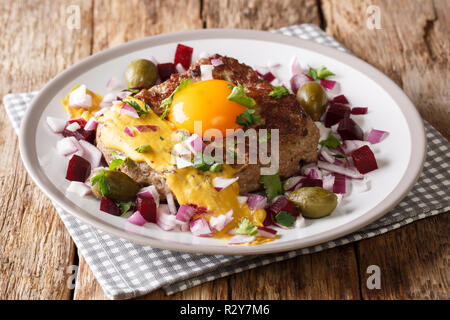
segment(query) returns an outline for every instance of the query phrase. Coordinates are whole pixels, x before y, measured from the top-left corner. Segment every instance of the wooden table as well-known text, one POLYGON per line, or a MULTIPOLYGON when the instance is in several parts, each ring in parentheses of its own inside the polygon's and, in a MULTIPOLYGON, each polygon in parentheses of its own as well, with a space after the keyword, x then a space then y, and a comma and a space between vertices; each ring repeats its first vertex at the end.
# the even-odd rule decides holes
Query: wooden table
MULTIPOLYGON (((300 23, 312 23, 318 25, 343 43, 358 56, 383 71, 404 89, 424 117, 448 138, 450 134, 449 99, 449 70, 450 0, 425 1, 339 0, 286 0, 280 1, 244 0, 163 0, 159 1, 115 0, 47 0, 43 1, 27 0, 16 1, 0 0, 0 24, 2 28, 0 40, 0 94, 37 90, 58 73, 87 56, 126 41, 166 32, 202 28, 231 28, 272 29, 300 23), (367 29, 368 8, 371 4, 379 6, 381 17, 381 29, 367 29), (81 14, 80 29, 67 28, 73 8, 69 5, 79 6, 81 14)), ((384 235, 356 243, 274 264, 201 285, 170 297, 178 299, 449 299, 449 247, 449 213, 420 221, 384 235), (381 290, 369 290, 366 285, 368 265, 378 265, 381 269, 381 290)), ((51 203, 34 184, 26 172, 20 159, 17 138, 3 108, 1 108, 0 129, 1 158, 0 237, 0 299, 105 299, 105 295, 82 257, 77 255, 77 250, 51 203), (80 265, 75 290, 70 290, 66 283, 70 274, 66 268, 71 265, 80 265)), ((148 295, 145 299, 167 298, 161 289, 148 295)))

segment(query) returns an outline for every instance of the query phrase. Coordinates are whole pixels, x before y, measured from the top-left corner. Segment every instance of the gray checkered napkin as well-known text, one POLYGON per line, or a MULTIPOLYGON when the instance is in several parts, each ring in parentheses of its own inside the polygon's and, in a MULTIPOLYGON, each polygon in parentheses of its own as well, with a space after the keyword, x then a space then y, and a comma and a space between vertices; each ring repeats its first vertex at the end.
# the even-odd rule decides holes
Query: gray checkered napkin
MULTIPOLYGON (((124 299, 143 295, 162 287, 168 295, 203 283, 239 272, 305 254, 316 252, 385 233, 420 219, 439 214, 450 210, 450 197, 448 193, 450 174, 448 167, 450 162, 449 142, 429 124, 425 122, 428 150, 424 170, 417 184, 402 202, 387 215, 361 230, 339 239, 311 247, 283 253, 257 256, 235 256, 188 254, 153 248, 136 244, 110 235, 86 225, 56 206, 58 212, 79 250, 84 257, 108 297, 112 299, 124 299)), ((310 40, 330 46, 342 51, 347 51, 342 45, 314 25, 299 25, 280 29, 275 32, 310 40)), ((3 100, 7 112, 17 133, 26 109, 37 92, 6 95, 3 100)))

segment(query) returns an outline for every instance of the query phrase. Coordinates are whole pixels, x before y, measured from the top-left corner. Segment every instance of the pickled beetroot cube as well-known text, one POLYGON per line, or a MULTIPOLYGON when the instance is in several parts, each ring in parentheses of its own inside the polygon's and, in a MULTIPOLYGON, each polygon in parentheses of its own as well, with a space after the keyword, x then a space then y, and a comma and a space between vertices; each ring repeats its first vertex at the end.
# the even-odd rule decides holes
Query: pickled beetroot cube
POLYGON ((116 205, 116 203, 112 200, 106 197, 102 197, 101 200, 100 206, 100 210, 109 214, 116 216, 120 216, 122 213, 120 207, 116 205))
POLYGON ((174 64, 172 63, 162 63, 164 64, 159 64, 157 65, 159 76, 162 82, 170 78, 171 75, 177 73, 177 71, 174 64))
POLYGON ((325 115, 324 125, 329 128, 330 127, 336 124, 341 120, 350 116, 351 111, 350 107, 344 104, 335 102, 331 102, 329 107, 325 115))
POLYGON ((190 66, 192 58, 193 48, 180 44, 178 44, 177 47, 174 60, 174 65, 176 66, 179 62, 187 70, 190 66))
POLYGON ((340 120, 337 131, 343 140, 364 140, 364 135, 363 131, 355 121, 354 121, 350 118, 345 118, 341 120, 340 120))
POLYGON ((323 187, 323 181, 320 179, 305 178, 301 183, 301 186, 304 187, 323 187))
POLYGON ((358 115, 367 114, 368 108, 366 107, 353 107, 351 110, 351 114, 356 115, 358 115))
POLYGON ((349 104, 349 101, 347 99, 344 95, 339 95, 335 97, 330 101, 333 103, 349 104))
POLYGON ((152 197, 138 197, 136 203, 137 210, 141 213, 142 217, 148 222, 156 223, 157 211, 157 207, 155 201, 152 197))
POLYGON ((275 215, 282 211, 284 211, 291 214, 295 216, 296 216, 300 215, 294 203, 289 200, 285 197, 283 196, 279 196, 274 203, 273 202, 269 208, 270 212, 275 215))
POLYGON ((67 170, 66 175, 66 179, 70 181, 74 181, 85 182, 89 175, 90 175, 91 167, 90 162, 85 159, 77 155, 73 155, 71 159, 69 161, 67 170))
POLYGON ((69 120, 67 123, 62 133, 63 136, 66 137, 72 136, 76 138, 78 140, 84 140, 93 144, 95 139, 95 130, 92 130, 88 131, 84 130, 84 126, 86 125, 86 121, 84 119, 80 118, 81 119, 69 120), (81 128, 75 131, 71 131, 67 129, 68 128, 66 127, 75 122, 76 122, 78 123, 80 127, 81 128))
POLYGON ((355 150, 351 153, 352 158, 356 167, 361 174, 364 174, 372 171, 377 169, 378 167, 375 156, 374 155, 371 149, 366 145, 363 146, 355 150))
POLYGON ((263 74, 257 71, 255 72, 258 74, 259 78, 266 81, 271 82, 275 79, 275 76, 270 72, 266 72, 268 73, 263 74))

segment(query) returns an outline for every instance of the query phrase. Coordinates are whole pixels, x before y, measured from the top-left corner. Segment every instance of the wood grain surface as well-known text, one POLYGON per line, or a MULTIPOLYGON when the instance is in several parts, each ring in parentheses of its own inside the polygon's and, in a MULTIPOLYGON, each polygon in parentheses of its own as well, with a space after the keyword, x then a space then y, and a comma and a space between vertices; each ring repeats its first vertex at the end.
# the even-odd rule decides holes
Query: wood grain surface
MULTIPOLYGON (((121 43, 146 36, 167 32, 203 28, 243 28, 267 30, 300 23, 312 23, 320 26, 343 43, 358 56, 380 69, 400 85, 418 108, 423 116, 448 138, 450 134, 448 77, 450 2, 446 0, 425 1, 293 0, 266 1, 260 0, 190 0, 186 1, 168 0, 155 1, 83 0, 8 1, 0 0, 0 25, 4 26, 0 40, 0 94, 37 90, 58 73, 86 56, 121 43), (367 29, 368 5, 378 5, 381 13, 381 29, 367 29), (81 14, 80 28, 71 30, 67 26, 68 13, 71 5, 79 6, 81 14)), ((449 213, 423 220, 375 238, 255 269, 204 284, 167 297, 161 289, 140 299, 423 299, 449 299, 449 213), (369 265, 379 265, 382 272, 382 286, 380 290, 369 290, 366 285, 369 265)), ((0 219, 0 299, 107 299, 82 256, 77 256, 75 247, 51 203, 29 178, 19 158, 17 139, 2 107, 0 120, 1 176, 0 219), (67 285, 70 276, 67 267, 74 264, 79 266, 74 292, 67 285)))

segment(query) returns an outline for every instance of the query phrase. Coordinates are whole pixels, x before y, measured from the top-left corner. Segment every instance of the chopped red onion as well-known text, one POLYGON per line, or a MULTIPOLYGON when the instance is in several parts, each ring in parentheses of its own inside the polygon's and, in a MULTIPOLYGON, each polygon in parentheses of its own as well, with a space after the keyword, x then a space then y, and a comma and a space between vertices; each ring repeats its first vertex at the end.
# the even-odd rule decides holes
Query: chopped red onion
POLYGON ((312 81, 310 77, 303 73, 299 73, 301 74, 296 74, 291 77, 290 82, 291 88, 294 94, 296 94, 299 89, 306 83, 312 81))
POLYGON ((139 191, 137 194, 138 197, 145 198, 149 198, 149 197, 153 198, 155 202, 157 207, 158 207, 160 203, 160 199, 159 194, 155 186, 151 185, 152 186, 148 186, 141 189, 139 191))
POLYGON ((67 192, 75 193, 81 197, 85 197, 87 195, 91 194, 91 187, 86 184, 82 182, 76 181, 71 181, 67 189, 67 192))
POLYGON ((167 193, 166 196, 166 198, 170 213, 173 215, 175 215, 177 212, 176 206, 175 204, 174 197, 172 193, 167 193))
POLYGON ((98 122, 95 117, 91 117, 87 123, 86 124, 84 128, 84 130, 89 131, 95 130, 97 128, 98 122))
POLYGON ((103 108, 101 109, 94 114, 95 117, 99 117, 103 115, 106 111, 106 110, 107 109, 103 108))
POLYGON ((124 114, 133 118, 139 118, 139 116, 136 110, 132 107, 127 104, 123 104, 122 109, 121 107, 120 113, 124 114))
POLYGON ((90 163, 92 168, 98 167, 100 164, 102 157, 102 153, 97 147, 92 144, 88 142, 83 140, 79 140, 79 144, 83 147, 84 152, 82 157, 86 159, 90 163))
POLYGON ((320 83, 322 86, 323 87, 328 90, 333 90, 334 86, 335 88, 336 82, 337 81, 322 79, 321 78, 320 83))
POLYGON ((240 235, 236 235, 229 239, 228 244, 230 245, 245 244, 253 242, 256 238, 253 236, 246 235, 242 235, 238 234, 240 235))
POLYGON ((323 188, 329 191, 331 191, 333 190, 333 186, 335 181, 335 176, 333 175, 325 175, 322 180, 323 182, 323 188))
POLYGON ((58 153, 59 154, 65 156, 73 154, 78 151, 77 145, 79 145, 77 141, 74 137, 67 137, 58 141, 56 145, 56 149, 58 153))
POLYGON ((201 152, 204 150, 205 146, 205 145, 201 137, 198 135, 194 133, 188 138, 185 141, 186 146, 190 149, 192 153, 196 154, 201 152))
POLYGON ((237 181, 239 178, 240 177, 230 178, 215 177, 213 180, 213 185, 218 191, 222 190, 226 188, 237 181))
POLYGON ((158 130, 158 126, 154 125, 134 125, 134 129, 135 127, 139 132, 143 132, 152 131, 154 132, 158 130))
POLYGON ((134 133, 130 127, 126 126, 124 130, 124 131, 128 136, 133 137, 135 136, 134 133))
POLYGON ((170 215, 169 206, 167 205, 160 205, 158 209, 157 210, 157 225, 163 229, 163 230, 168 231, 174 230, 177 225, 175 216, 171 214, 170 215))
POLYGON ((220 59, 211 59, 211 64, 214 66, 218 66, 223 65, 223 61, 220 59))
POLYGON ((290 65, 291 74, 292 76, 297 75, 303 74, 304 72, 304 71, 299 62, 297 56, 293 56, 291 60, 290 65))
POLYGON ((258 194, 247 194, 248 198, 247 202, 248 206, 251 210, 260 209, 262 209, 266 207, 267 203, 267 198, 258 194))
POLYGON ((295 176, 288 178, 284 183, 284 189, 287 191, 291 191, 295 190, 296 186, 306 177, 300 176, 295 176))
POLYGON ((207 221, 203 218, 199 218, 194 220, 190 222, 190 229, 191 233, 195 236, 211 236, 213 233, 207 221))
POLYGON ((132 93, 131 91, 123 90, 124 91, 119 91, 121 92, 117 93, 117 98, 123 99, 133 94, 132 93))
POLYGON ((191 219, 193 215, 195 212, 195 208, 189 205, 181 204, 176 215, 176 219, 184 223, 188 223, 191 219))
POLYGON ((143 226, 147 222, 142 216, 139 211, 135 211, 132 216, 127 219, 128 222, 139 226, 143 226))
POLYGON ((64 129, 66 125, 66 121, 63 119, 47 116, 46 121, 51 130, 55 133, 61 133, 64 129))
POLYGON ((175 70, 176 69, 178 73, 182 73, 186 72, 186 69, 181 65, 183 64, 179 63, 175 66, 175 70))
POLYGON ((372 144, 376 144, 382 141, 388 134, 388 132, 374 129, 371 129, 371 130, 368 135, 367 140, 368 141, 372 144))
POLYGON ((210 226, 218 231, 221 231, 227 224, 233 220, 233 210, 231 210, 226 213, 227 214, 222 214, 216 217, 214 217, 214 216, 210 218, 209 223, 210 226))
POLYGON ((273 238, 276 236, 277 232, 276 230, 266 227, 258 227, 258 231, 257 236, 268 238, 273 238))
POLYGON ((329 171, 347 176, 351 178, 359 179, 363 179, 363 175, 353 168, 346 168, 332 164, 322 161, 318 160, 318 167, 329 171))
POLYGON ((365 141, 355 140, 347 140, 343 141, 340 147, 345 154, 348 155, 352 153, 355 150, 365 145, 368 145, 369 143, 365 141))
POLYGON ((324 160, 330 163, 334 163, 336 159, 333 155, 333 154, 328 148, 323 146, 320 151, 320 155, 324 158, 324 160))

